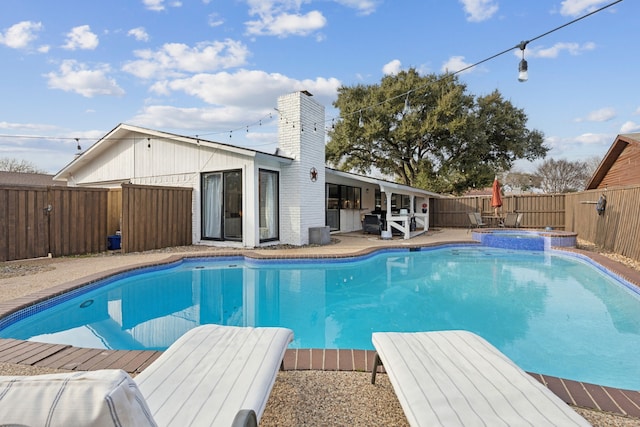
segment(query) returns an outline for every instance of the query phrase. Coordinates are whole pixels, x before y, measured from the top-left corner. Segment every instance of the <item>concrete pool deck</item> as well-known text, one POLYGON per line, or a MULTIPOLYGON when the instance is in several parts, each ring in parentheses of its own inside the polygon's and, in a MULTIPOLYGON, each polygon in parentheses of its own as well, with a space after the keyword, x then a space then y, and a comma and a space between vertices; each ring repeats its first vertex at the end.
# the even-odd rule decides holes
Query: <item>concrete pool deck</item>
MULTIPOLYGON (((375 386, 369 384, 369 374, 373 361, 373 352, 357 350, 338 350, 307 349, 288 351, 285 357, 285 371, 281 372, 260 425, 406 425, 406 421, 389 384, 385 382, 375 386)), ((331 245, 296 248, 279 247, 249 250, 231 250, 227 248, 191 247, 132 254, 111 253, 93 256, 60 258, 10 262, 2 264, 9 273, 0 275, 0 316, 34 302, 107 275, 143 265, 157 264, 174 257, 231 254, 274 258, 305 257, 337 257, 361 254, 383 247, 408 247, 465 242, 473 242, 471 233, 466 229, 430 230, 424 235, 408 240, 397 239, 381 240, 377 236, 355 233, 334 235, 331 245)), ((0 340, 0 374, 27 374, 66 370, 87 370, 107 368, 122 368, 135 375, 160 354, 150 351, 121 351, 86 349, 62 345, 42 344, 12 340, 0 340)), ((595 425, 640 425, 640 392, 626 391, 531 374, 585 416, 595 425), (593 418, 587 417, 580 408, 596 409, 584 411, 593 418), (625 416, 608 415, 598 411, 625 416)), ((615 271, 632 283, 640 284, 640 271, 618 263, 598 253, 578 251, 591 257, 602 265, 615 271)))

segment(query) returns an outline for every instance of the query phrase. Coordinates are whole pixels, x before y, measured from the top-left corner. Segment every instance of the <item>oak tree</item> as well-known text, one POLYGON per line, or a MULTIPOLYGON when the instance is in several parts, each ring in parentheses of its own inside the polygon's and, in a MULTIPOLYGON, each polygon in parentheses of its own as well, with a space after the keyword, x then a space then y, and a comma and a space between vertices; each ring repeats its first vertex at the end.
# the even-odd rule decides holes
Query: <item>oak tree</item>
POLYGON ((400 183, 437 192, 461 193, 470 188, 481 188, 491 184, 496 173, 509 170, 515 160, 543 158, 548 150, 543 143, 543 133, 526 128, 527 117, 523 110, 517 108, 497 91, 481 97, 472 96, 455 75, 420 75, 414 68, 394 75, 385 76, 379 84, 340 87, 334 106, 340 110, 340 119, 333 124, 326 149, 327 162, 337 169, 367 174, 375 171, 400 183))

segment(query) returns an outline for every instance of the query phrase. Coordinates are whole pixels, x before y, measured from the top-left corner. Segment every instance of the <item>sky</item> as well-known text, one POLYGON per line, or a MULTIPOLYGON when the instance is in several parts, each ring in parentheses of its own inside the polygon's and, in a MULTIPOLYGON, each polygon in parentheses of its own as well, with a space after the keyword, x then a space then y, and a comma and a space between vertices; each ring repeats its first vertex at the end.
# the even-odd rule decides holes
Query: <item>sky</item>
MULTIPOLYGON (((531 1, 485 0, 120 0, 100 1, 72 0, 1 0, 0 11, 0 157, 28 161, 45 172, 56 173, 96 141, 121 123, 187 135, 273 153, 277 144, 277 97, 304 89, 326 108, 326 128, 340 115, 332 105, 341 86, 376 85, 385 77, 413 67, 423 74, 455 72, 470 94, 481 97, 496 90, 528 115, 528 128, 541 131, 550 150, 547 158, 583 161, 603 157, 618 134, 640 132, 639 59, 637 23, 640 16, 640 1, 624 0, 565 27, 558 28, 616 0, 545 0, 531 1), (517 44, 529 39, 524 55, 529 67, 529 81, 518 82, 518 65, 523 55, 517 44)), ((538 163, 519 161, 516 170, 532 173, 538 163)))

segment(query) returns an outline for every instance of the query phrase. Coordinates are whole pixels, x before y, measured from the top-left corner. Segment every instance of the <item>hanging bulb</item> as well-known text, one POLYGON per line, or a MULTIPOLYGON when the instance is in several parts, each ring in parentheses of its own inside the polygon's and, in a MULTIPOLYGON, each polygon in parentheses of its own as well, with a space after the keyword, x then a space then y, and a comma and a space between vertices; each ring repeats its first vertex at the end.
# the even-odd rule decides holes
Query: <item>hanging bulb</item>
POLYGON ((526 60, 524 59, 525 55, 525 50, 528 43, 528 41, 522 41, 518 46, 522 52, 522 60, 520 61, 518 69, 519 69, 518 81, 522 82, 526 82, 528 79, 528 65, 526 60))
POLYGON ((314 123, 314 127, 313 131, 316 132, 317 130, 317 123, 314 123))
POLYGON ((409 113, 410 111, 409 94, 411 92, 408 92, 406 97, 402 114, 405 115, 409 113))
POLYGON ((526 82, 528 79, 528 65, 526 60, 522 59, 519 64, 519 70, 518 81, 522 82, 526 82))
POLYGON ((75 139, 77 143, 77 150, 80 151, 81 149, 80 143, 79 142, 79 138, 75 138, 75 139))
POLYGON ((149 137, 147 138, 148 142, 147 147, 150 148, 151 148, 150 139, 149 137))
POLYGON ((360 114, 358 124, 359 127, 362 128, 364 127, 364 123, 362 115, 362 111, 360 109, 360 114))

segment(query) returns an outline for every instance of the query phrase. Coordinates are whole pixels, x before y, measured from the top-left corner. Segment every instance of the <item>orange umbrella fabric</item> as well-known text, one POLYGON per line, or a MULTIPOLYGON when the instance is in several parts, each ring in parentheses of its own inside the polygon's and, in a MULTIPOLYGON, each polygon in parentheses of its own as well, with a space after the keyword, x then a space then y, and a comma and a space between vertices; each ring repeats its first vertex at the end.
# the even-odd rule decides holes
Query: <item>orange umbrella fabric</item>
POLYGON ((497 216, 498 208, 502 206, 502 201, 501 196, 500 185, 496 177, 494 180, 493 185, 492 193, 491 206, 495 208, 496 214, 497 216))

